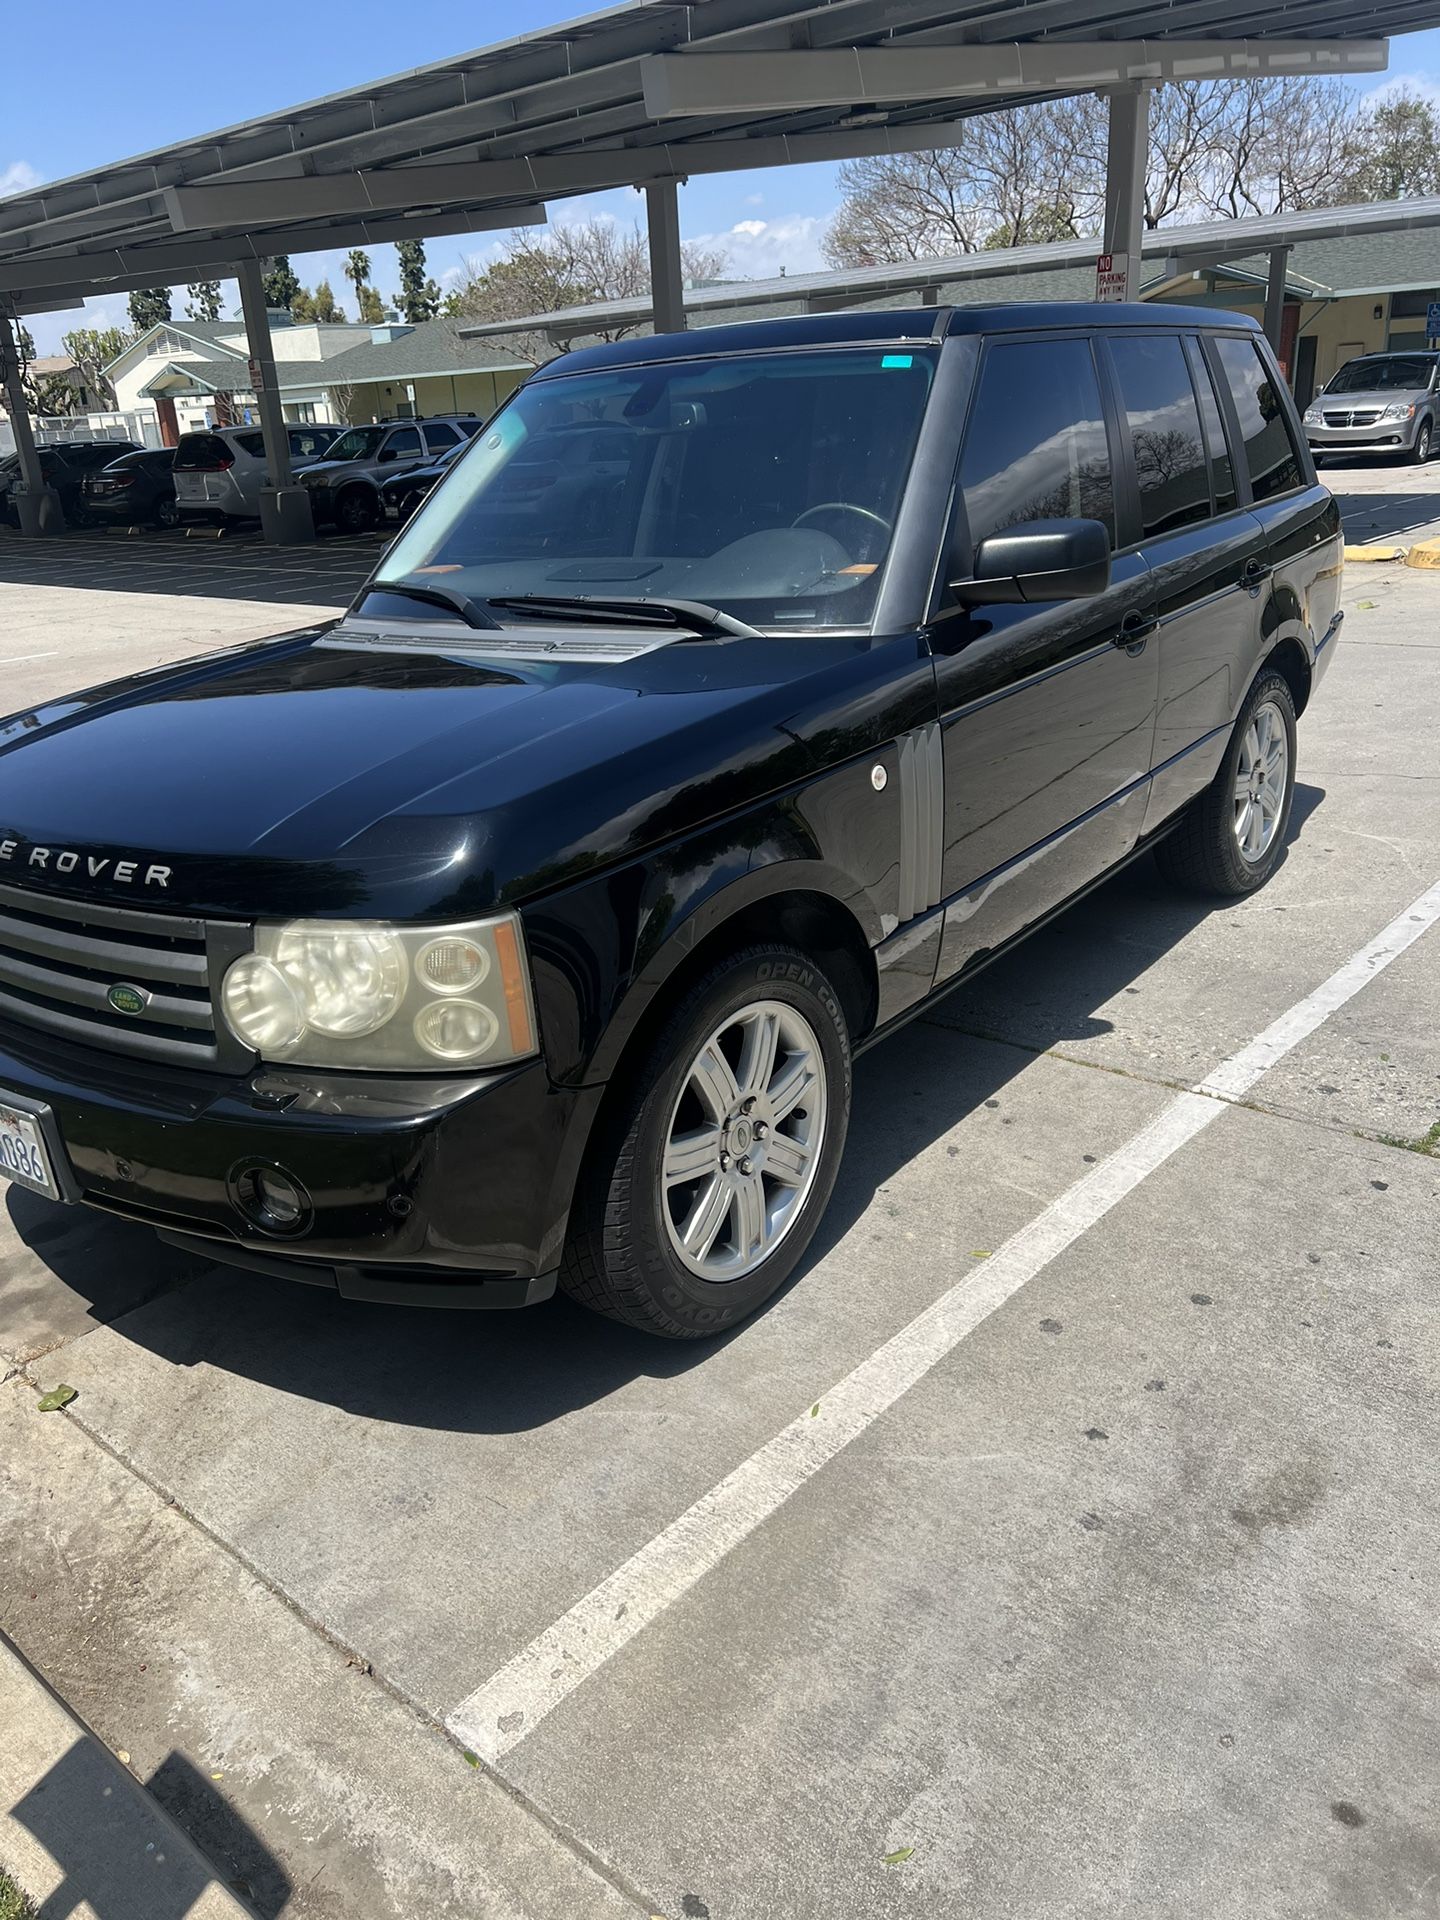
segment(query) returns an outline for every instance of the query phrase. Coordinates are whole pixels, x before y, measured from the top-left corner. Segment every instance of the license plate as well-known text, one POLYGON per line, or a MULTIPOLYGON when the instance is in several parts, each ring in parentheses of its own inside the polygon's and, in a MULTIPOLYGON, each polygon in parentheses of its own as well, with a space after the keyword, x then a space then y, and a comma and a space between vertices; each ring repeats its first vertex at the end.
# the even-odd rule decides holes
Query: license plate
POLYGON ((60 1197, 38 1121, 35 1117, 0 1104, 0 1175, 53 1199, 60 1197))

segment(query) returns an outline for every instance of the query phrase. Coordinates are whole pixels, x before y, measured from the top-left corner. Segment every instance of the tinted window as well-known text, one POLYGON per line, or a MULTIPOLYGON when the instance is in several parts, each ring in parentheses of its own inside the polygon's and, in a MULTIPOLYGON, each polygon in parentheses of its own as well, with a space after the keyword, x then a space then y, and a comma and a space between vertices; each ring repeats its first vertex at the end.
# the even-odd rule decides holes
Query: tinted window
POLYGON ((1435 363, 1431 356, 1407 355, 1388 355, 1353 360, 1346 363, 1330 382, 1326 392, 1349 392, 1423 389, 1428 386, 1435 363))
POLYGON ((1088 341, 1073 340, 1000 343, 986 353, 966 438, 960 479, 972 541, 977 545, 992 533, 1038 519, 1084 517, 1101 521, 1115 539, 1111 466, 1099 385, 1088 341))
POLYGON ((1230 336, 1215 337, 1220 360, 1235 406, 1255 500, 1262 500, 1300 486, 1301 471, 1280 395, 1256 346, 1251 341, 1230 336))
POLYGON ((1207 449, 1210 460, 1215 512, 1220 515, 1234 510, 1237 504, 1237 494, 1233 468, 1211 371, 1196 339, 1191 336, 1186 345, 1193 382, 1198 395, 1207 449))
POLYGON ((212 470, 218 465, 231 464, 232 456, 224 441, 217 436, 205 433, 189 433, 180 436, 175 452, 173 466, 177 472, 212 470))
POLYGON ((316 457, 324 452, 336 437, 336 429, 328 427, 290 428, 288 435, 291 453, 298 458, 316 457))
POLYGON ((383 452, 393 458, 405 455, 418 454, 423 450, 419 434, 413 427, 396 431, 386 442, 383 452))
POLYGON ((459 430, 467 439, 477 433, 484 423, 478 418, 468 418, 458 422, 459 430))
POLYGON ((264 458, 264 441, 262 431, 237 433, 233 436, 235 444, 248 454, 256 458, 264 458))
POLYGON ((1150 537, 1210 517, 1209 480, 1200 417, 1180 337, 1127 337, 1116 335, 1108 341, 1132 444, 1140 501, 1143 537, 1150 537))
POLYGON ((439 452, 458 444, 459 436, 453 428, 442 423, 425 425, 423 431, 426 444, 431 451, 439 452))

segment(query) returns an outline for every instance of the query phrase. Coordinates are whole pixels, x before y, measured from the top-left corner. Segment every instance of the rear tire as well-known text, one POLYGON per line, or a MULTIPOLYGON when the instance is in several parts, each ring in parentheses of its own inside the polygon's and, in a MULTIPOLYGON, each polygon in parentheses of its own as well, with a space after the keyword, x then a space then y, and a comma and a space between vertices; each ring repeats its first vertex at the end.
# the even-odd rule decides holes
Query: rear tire
POLYGON ((1184 811, 1178 825, 1156 848, 1157 864, 1168 879, 1188 890, 1214 896, 1239 897, 1257 890, 1270 876, 1282 856, 1293 802, 1296 743, 1295 709, 1289 685, 1273 668, 1264 668, 1257 677, 1244 704, 1216 778, 1184 811))
POLYGON ((580 1304, 636 1328, 674 1339, 706 1338, 737 1324, 777 1292, 801 1260, 827 1207, 843 1152, 851 1100, 851 1054, 847 1023, 831 982, 802 952, 782 945, 761 945, 723 959, 687 991, 616 1090, 578 1186, 559 1284, 580 1304))

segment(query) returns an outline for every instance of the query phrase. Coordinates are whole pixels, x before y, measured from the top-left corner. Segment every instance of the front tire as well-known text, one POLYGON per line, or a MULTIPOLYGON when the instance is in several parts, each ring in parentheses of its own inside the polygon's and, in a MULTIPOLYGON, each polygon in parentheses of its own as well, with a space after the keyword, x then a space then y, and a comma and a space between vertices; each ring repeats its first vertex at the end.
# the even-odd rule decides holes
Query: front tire
POLYGON ((380 513, 378 501, 366 491, 356 488, 340 495, 335 508, 337 524, 346 533, 357 534, 372 531, 379 521, 380 513))
POLYGON ((851 1057, 848 1026, 831 981, 807 956, 791 947, 764 945, 727 957, 691 986, 621 1086, 579 1183, 560 1284, 580 1304, 637 1328, 675 1339, 705 1338, 737 1324, 777 1292, 801 1260, 828 1205, 843 1151, 851 1101, 851 1057))
POLYGON ((1178 826, 1156 849, 1157 862, 1166 877, 1193 892, 1239 898, 1265 884, 1282 856, 1293 800, 1296 747, 1295 709, 1289 685, 1275 669, 1266 668, 1258 675, 1245 702, 1219 771, 1210 786, 1186 807, 1178 826))
POLYGON ((1431 421, 1427 418, 1422 420, 1416 434, 1415 442, 1409 452, 1409 459, 1412 464, 1422 465, 1428 462, 1431 454, 1433 441, 1433 430, 1431 421))

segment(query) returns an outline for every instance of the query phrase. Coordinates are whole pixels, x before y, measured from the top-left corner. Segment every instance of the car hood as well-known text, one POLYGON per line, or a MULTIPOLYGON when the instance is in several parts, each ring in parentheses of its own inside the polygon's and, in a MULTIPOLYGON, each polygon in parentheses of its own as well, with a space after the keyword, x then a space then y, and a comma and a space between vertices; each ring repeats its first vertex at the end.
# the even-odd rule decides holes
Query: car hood
POLYGON ((0 724, 0 881, 162 910, 246 917, 349 911, 402 919, 459 917, 547 890, 778 789, 814 768, 801 715, 842 708, 852 683, 872 677, 869 641, 818 637, 688 642, 636 631, 528 628, 453 643, 419 635, 378 637, 337 624, 163 669, 24 713, 0 724))

